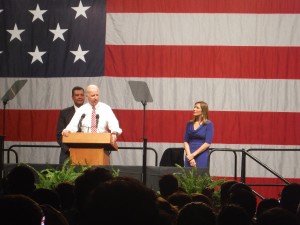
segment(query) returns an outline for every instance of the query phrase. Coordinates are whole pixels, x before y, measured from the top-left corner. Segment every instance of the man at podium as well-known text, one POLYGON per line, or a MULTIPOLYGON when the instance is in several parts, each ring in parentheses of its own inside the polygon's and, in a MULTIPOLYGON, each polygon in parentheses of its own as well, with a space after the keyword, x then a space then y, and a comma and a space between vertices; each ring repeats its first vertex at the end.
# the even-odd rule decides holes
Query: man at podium
POLYGON ((111 133, 111 142, 116 143, 118 134, 119 136, 122 132, 122 129, 120 128, 119 123, 117 119, 110 106, 104 103, 99 101, 99 90, 98 86, 92 84, 87 87, 85 91, 87 102, 79 108, 76 111, 70 122, 67 126, 62 132, 62 136, 68 137, 72 133, 78 132, 87 133, 111 133))
POLYGON ((114 139, 114 143, 117 139, 117 136, 121 134, 123 130, 119 127, 119 123, 117 119, 110 106, 106 104, 99 101, 99 90, 98 86, 94 85, 89 85, 86 89, 85 94, 88 102, 86 103, 77 110, 74 115, 70 122, 67 126, 62 132, 62 136, 68 136, 69 133, 73 132, 96 133, 111 132, 114 139))

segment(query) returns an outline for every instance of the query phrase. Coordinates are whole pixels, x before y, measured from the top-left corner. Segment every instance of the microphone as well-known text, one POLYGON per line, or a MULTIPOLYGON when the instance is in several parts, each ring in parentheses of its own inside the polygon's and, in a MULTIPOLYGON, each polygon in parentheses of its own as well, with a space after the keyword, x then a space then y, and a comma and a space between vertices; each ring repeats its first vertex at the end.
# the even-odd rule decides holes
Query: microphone
POLYGON ((99 114, 96 114, 96 130, 98 130, 98 126, 99 118, 99 114))
POLYGON ((82 132, 81 129, 82 124, 82 120, 85 118, 85 114, 83 113, 81 116, 81 117, 78 124, 78 132, 82 132))

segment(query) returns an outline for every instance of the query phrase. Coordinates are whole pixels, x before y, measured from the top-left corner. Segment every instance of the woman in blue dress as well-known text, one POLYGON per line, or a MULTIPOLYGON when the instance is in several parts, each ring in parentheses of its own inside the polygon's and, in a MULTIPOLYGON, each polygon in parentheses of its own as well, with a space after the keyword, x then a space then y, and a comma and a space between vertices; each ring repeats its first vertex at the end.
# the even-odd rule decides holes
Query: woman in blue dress
POLYGON ((208 168, 208 156, 209 152, 208 150, 212 142, 213 137, 214 133, 214 127, 212 122, 208 118, 208 106, 206 102, 203 101, 199 101, 194 104, 193 114, 195 118, 187 123, 184 138, 184 147, 186 156, 185 157, 184 167, 208 168))

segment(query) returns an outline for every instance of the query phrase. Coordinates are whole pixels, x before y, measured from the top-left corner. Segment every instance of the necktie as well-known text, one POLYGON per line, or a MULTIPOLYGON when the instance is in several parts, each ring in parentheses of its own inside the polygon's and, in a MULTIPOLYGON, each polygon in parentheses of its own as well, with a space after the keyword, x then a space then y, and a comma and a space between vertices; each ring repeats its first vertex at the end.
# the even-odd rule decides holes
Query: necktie
POLYGON ((95 108, 94 106, 92 110, 91 125, 91 131, 92 133, 96 133, 97 132, 96 121, 96 115, 95 108))

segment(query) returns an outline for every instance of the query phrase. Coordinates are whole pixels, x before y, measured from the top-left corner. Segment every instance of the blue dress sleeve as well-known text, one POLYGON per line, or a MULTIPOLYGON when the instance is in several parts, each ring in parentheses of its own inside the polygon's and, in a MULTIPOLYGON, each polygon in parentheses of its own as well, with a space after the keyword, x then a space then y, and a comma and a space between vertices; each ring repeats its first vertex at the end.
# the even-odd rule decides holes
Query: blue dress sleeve
POLYGON ((214 126, 212 122, 210 121, 209 121, 206 126, 207 126, 205 140, 205 142, 211 144, 212 142, 212 141, 214 134, 214 126))
POLYGON ((186 125, 186 127, 184 135, 184 142, 188 142, 189 139, 188 134, 189 126, 190 122, 189 121, 186 125))

